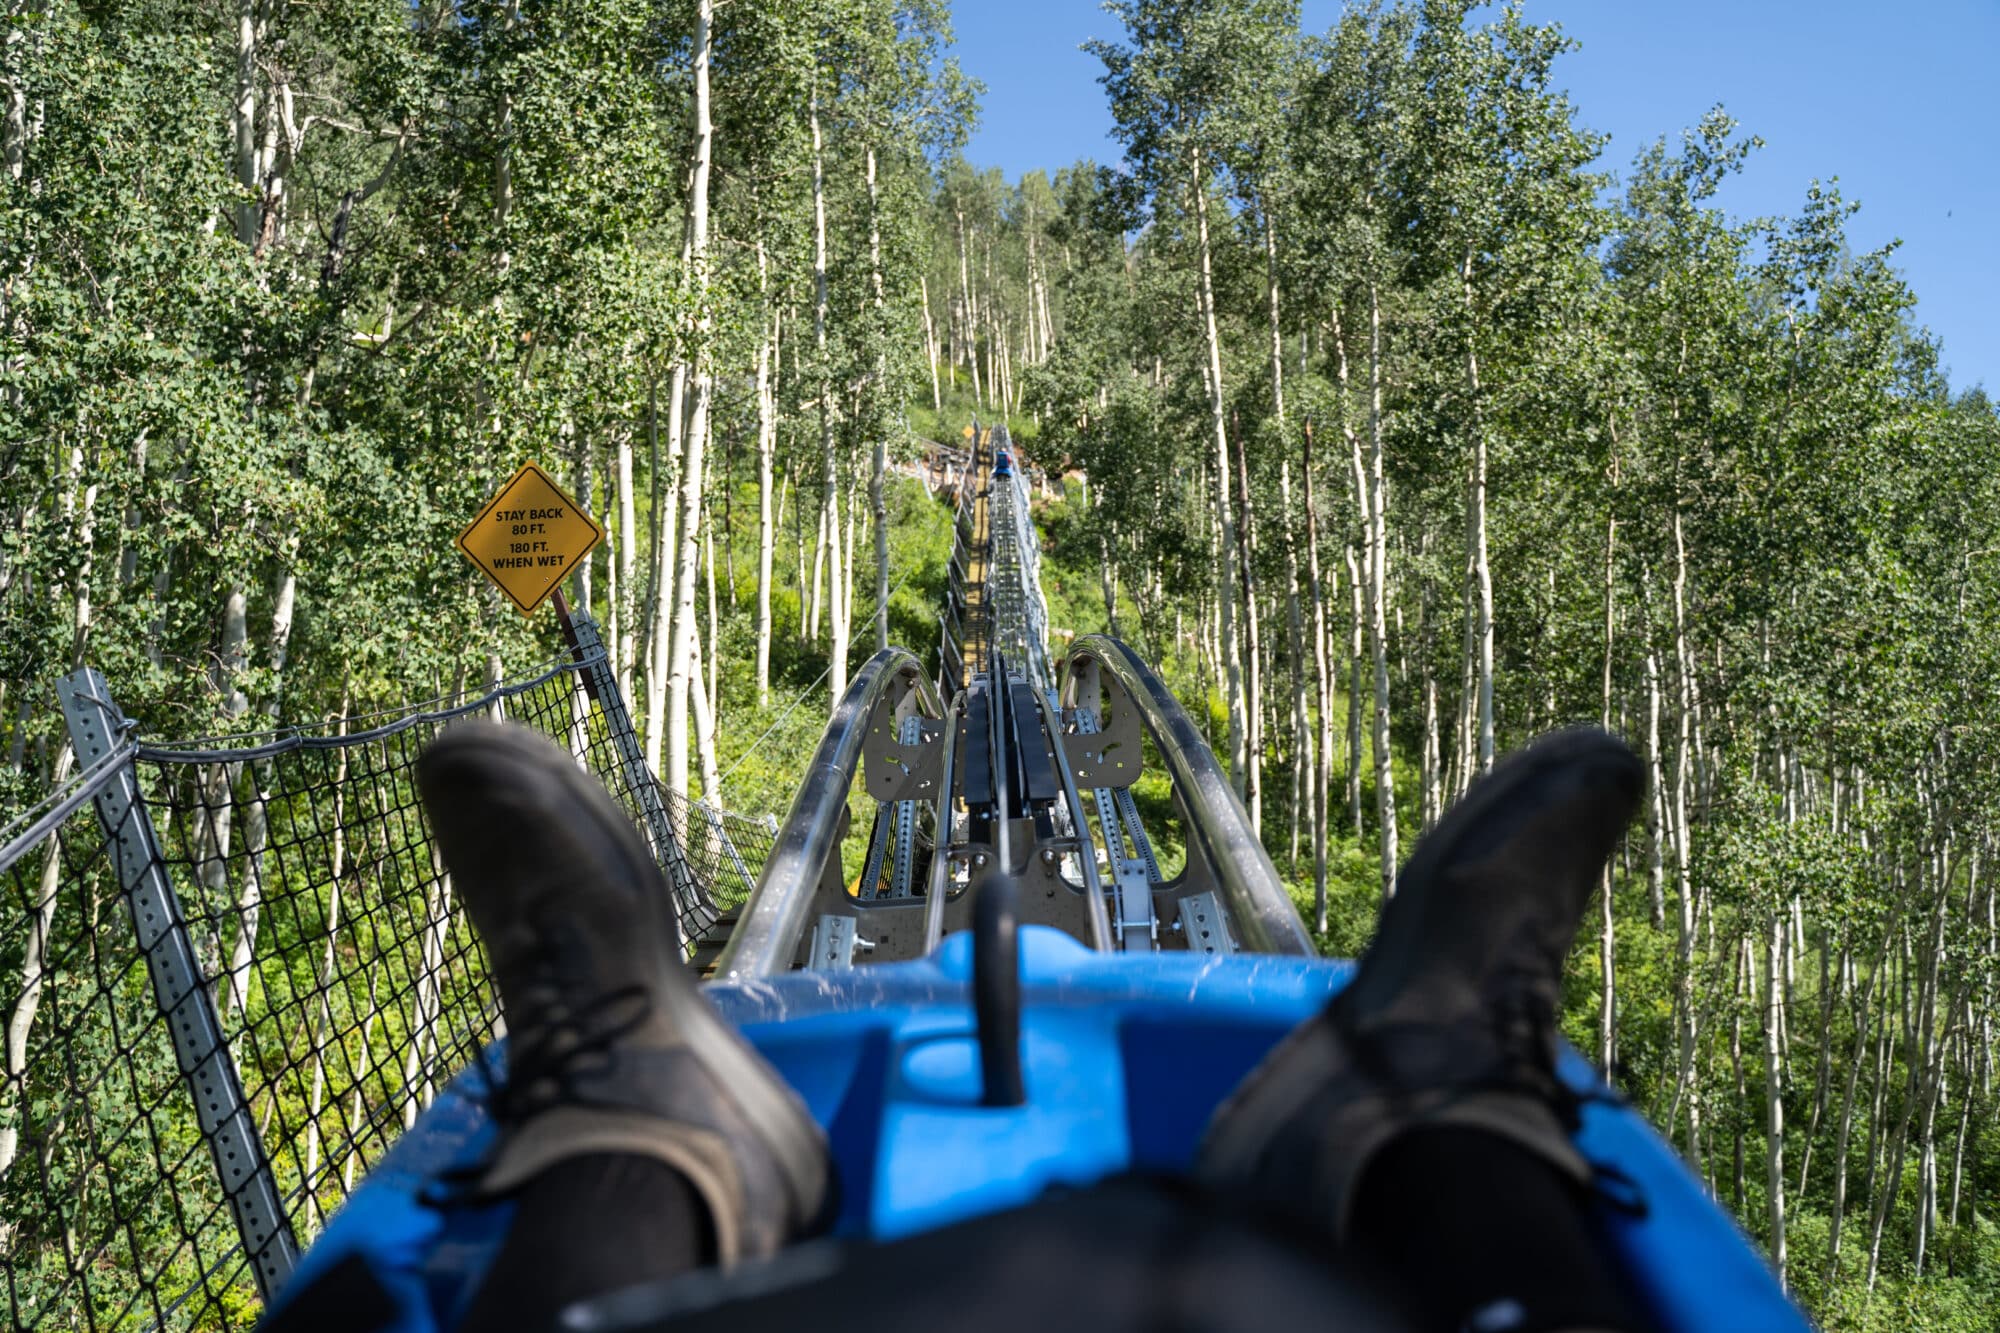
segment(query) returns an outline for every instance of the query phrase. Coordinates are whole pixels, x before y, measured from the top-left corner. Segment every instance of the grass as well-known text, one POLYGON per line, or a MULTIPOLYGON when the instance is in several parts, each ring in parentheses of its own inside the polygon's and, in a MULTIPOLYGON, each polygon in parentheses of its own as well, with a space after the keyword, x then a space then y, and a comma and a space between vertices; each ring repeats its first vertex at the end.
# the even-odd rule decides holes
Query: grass
POLYGON ((941 408, 933 408, 927 395, 911 401, 905 410, 911 431, 918 437, 943 443, 964 444, 963 430, 976 418, 983 426, 1005 422, 1011 438, 1033 459, 1040 423, 1031 415, 1003 414, 989 396, 987 406, 981 406, 973 396, 969 377, 959 376, 956 382, 948 377, 942 384, 941 408))

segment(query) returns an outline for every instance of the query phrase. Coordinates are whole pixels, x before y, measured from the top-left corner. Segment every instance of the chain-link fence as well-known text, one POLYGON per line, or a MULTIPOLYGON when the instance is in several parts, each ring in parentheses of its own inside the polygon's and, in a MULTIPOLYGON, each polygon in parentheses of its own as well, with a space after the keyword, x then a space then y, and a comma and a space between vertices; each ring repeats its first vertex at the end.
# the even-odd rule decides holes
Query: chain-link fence
POLYGON ((647 768, 588 621, 575 656, 471 699, 272 734, 168 745, 133 745, 100 677, 83 672, 65 682, 65 711, 86 772, 20 823, 0 854, 0 1001, 6 1015, 5 1084, 0 1086, 0 1262, 14 1328, 202 1328, 244 1324, 375 1159, 498 1028, 499 1013, 476 939, 421 816, 412 768, 439 730, 483 718, 514 720, 553 736, 605 782, 653 843, 674 894, 684 941, 694 946, 752 886, 769 849, 770 828, 661 791, 647 768))

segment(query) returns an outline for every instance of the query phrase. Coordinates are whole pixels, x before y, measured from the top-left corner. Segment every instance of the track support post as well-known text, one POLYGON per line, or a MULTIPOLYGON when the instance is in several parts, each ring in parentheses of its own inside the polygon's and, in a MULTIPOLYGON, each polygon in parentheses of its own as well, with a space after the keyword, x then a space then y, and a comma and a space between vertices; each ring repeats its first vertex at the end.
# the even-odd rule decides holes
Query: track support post
MULTIPOLYGON (((136 767, 128 759, 93 800, 109 847, 158 1008, 169 1030, 182 1078, 195 1107, 199 1132, 208 1147, 262 1299, 269 1306, 298 1264, 299 1248, 196 952, 187 919, 171 882, 138 783, 136 767)), ((113 702, 104 676, 87 666, 58 680, 57 693, 79 766, 87 768, 120 747, 130 726, 113 702)))

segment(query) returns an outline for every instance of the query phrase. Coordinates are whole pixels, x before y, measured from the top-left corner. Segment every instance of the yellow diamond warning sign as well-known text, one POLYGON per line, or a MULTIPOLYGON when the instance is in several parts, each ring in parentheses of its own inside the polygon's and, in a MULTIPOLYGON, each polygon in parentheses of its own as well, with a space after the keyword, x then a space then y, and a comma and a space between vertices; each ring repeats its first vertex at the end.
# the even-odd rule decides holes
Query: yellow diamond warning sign
POLYGON ((531 613, 603 538, 603 529, 536 464, 525 463, 458 536, 457 547, 498 585, 524 614, 531 613))

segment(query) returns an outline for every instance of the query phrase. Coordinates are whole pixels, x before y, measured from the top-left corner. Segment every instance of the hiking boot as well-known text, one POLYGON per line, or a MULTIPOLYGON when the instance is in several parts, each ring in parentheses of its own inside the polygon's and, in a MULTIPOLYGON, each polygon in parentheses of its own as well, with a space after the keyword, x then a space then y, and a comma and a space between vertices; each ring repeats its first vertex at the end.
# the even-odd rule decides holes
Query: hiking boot
POLYGON ((1389 1141, 1418 1127, 1474 1128, 1511 1141, 1579 1185, 1590 1181, 1590 1168, 1571 1142, 1578 1115, 1575 1099, 1555 1076, 1562 966, 1604 864, 1639 804, 1645 777, 1639 760, 1620 740, 1591 727, 1554 733, 1508 757, 1475 783, 1414 850, 1381 914, 1377 933, 1348 986, 1269 1054, 1210 1119, 1195 1168, 1202 1179, 1347 1239, 1357 1182, 1389 1141))
POLYGON ((711 1212, 721 1264, 768 1256, 821 1222, 832 1196, 831 1163, 822 1131, 790 1088, 704 1000, 679 954, 671 892, 639 832, 598 781, 549 740, 520 726, 471 723, 452 728, 430 745, 417 764, 418 786, 439 846, 489 957, 509 1031, 506 1079, 492 1094, 491 1110, 502 1131, 498 1146, 468 1181, 474 1199, 502 1197, 558 1162, 588 1154, 633 1153, 663 1160, 693 1183, 711 1212))

